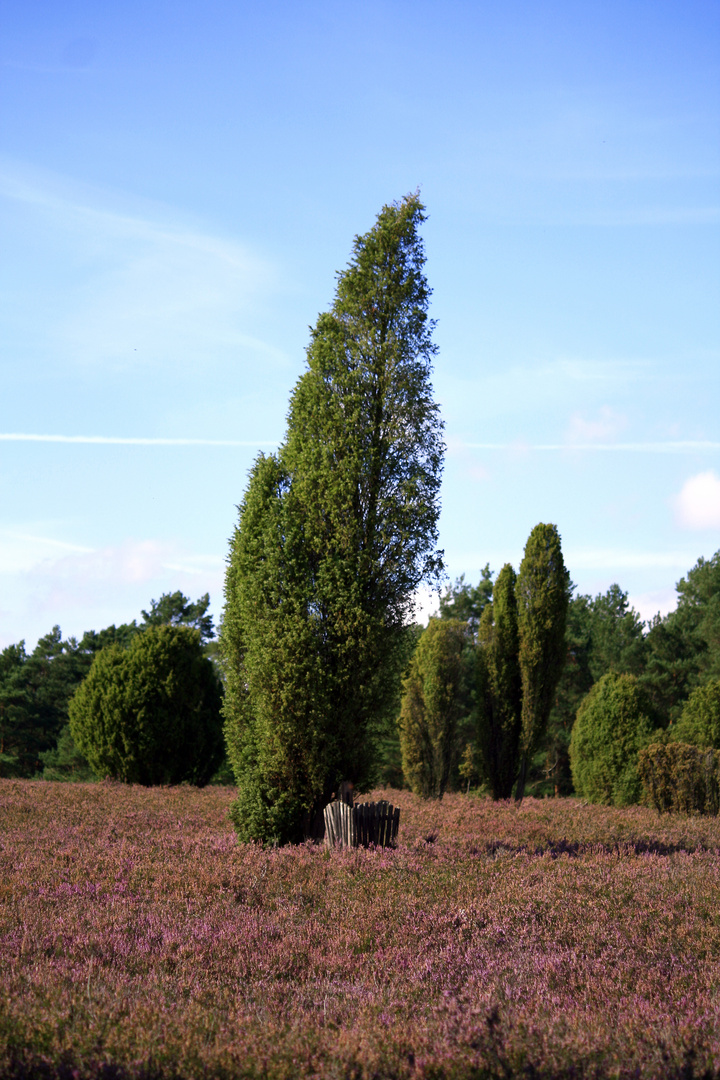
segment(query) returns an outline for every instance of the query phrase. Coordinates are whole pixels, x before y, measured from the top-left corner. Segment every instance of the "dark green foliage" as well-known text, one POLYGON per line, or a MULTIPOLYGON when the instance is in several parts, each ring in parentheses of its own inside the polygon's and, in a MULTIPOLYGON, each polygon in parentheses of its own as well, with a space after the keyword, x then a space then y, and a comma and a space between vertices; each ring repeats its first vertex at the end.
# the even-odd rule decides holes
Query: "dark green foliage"
POLYGON ((660 813, 669 811, 717 815, 720 807, 720 754, 718 750, 682 742, 661 740, 641 749, 638 755, 638 772, 650 802, 660 813))
POLYGON ((519 657, 518 619, 515 572, 510 564, 506 564, 500 572, 494 586, 491 604, 486 605, 480 622, 477 655, 478 691, 478 745, 485 775, 494 799, 509 798, 519 770, 522 708, 522 681, 519 657))
POLYGON ((577 794, 591 802, 622 806, 638 802, 641 794, 641 785, 637 769, 638 751, 650 741, 653 728, 647 701, 635 676, 610 672, 602 677, 592 688, 579 708, 570 741, 570 757, 574 786, 577 794))
POLYGON ((700 558, 694 567, 677 584, 678 600, 677 609, 663 618, 659 616, 652 622, 646 641, 647 659, 643 679, 656 710, 663 718, 664 724, 679 720, 685 702, 695 686, 720 677, 720 550, 709 560, 700 558))
POLYGON ((152 599, 150 612, 142 611, 143 618, 142 629, 152 626, 164 625, 187 626, 199 630, 201 643, 206 644, 214 637, 213 618, 207 612, 210 602, 209 593, 205 594, 193 603, 179 591, 163 594, 158 602, 152 599))
POLYGON ((665 724, 674 722, 679 718, 685 701, 698 682, 702 664, 707 648, 698 631, 697 623, 692 612, 679 608, 664 617, 657 616, 651 623, 646 639, 646 662, 642 680, 656 713, 663 718, 665 724))
MULTIPOLYGON (((27 655, 23 642, 5 649, 0 656, 0 776, 41 776, 48 779, 90 779, 93 773, 74 743, 68 727, 68 702, 88 672, 94 657, 99 651, 111 645, 126 648, 141 631, 151 625, 180 624, 195 626, 204 636, 212 636, 212 617, 205 614, 210 600, 207 594, 193 604, 179 591, 151 602, 151 613, 143 612, 146 621, 139 628, 136 622, 85 632, 79 643, 73 638, 63 641, 58 626, 40 640, 31 654, 27 655)), ((213 642, 205 646, 206 651, 212 650, 213 642)))
POLYGON ((71 733, 69 724, 65 724, 61 731, 56 746, 50 750, 41 752, 39 756, 43 766, 41 778, 50 781, 92 781, 96 779, 96 775, 89 765, 86 758, 79 750, 71 733))
POLYGON ((533 529, 527 542, 516 585, 518 616, 519 657, 522 680, 522 718, 520 742, 521 761, 516 794, 518 800, 523 797, 528 764, 532 754, 544 737, 566 656, 565 634, 570 593, 570 579, 563 560, 559 533, 555 525, 540 523, 533 529))
POLYGON ((27 774, 28 764, 33 771, 40 752, 36 741, 44 735, 41 728, 36 732, 30 709, 30 695, 23 674, 28 659, 23 642, 7 647, 0 655, 0 775, 6 777, 27 774))
POLYGON ((473 635, 477 633, 484 608, 491 600, 493 591, 492 572, 487 563, 481 572, 481 577, 477 586, 473 586, 465 581, 465 575, 461 574, 453 585, 449 585, 439 601, 439 618, 449 618, 458 619, 467 622, 473 635))
POLYGON ((241 508, 239 526, 232 541, 221 638, 227 682, 225 739, 240 790, 233 815, 241 838, 286 842, 300 839, 322 828, 322 807, 343 778, 365 787, 377 773, 377 747, 372 733, 385 727, 397 704, 397 682, 407 661, 407 621, 414 591, 422 581, 435 581, 442 559, 436 549, 439 488, 443 449, 441 424, 428 379, 435 350, 427 317, 429 291, 423 273, 424 254, 418 230, 425 216, 417 195, 383 209, 372 231, 355 239, 352 262, 339 277, 333 310, 319 317, 308 350, 308 370, 299 380, 291 397, 286 438, 277 455, 257 458, 241 508))
POLYGON ((408 674, 411 661, 424 630, 420 624, 412 623, 404 628, 405 643, 402 655, 402 662, 399 667, 400 677, 395 680, 394 700, 390 709, 385 715, 371 718, 368 730, 368 737, 373 749, 375 762, 370 783, 374 786, 387 786, 400 789, 406 786, 402 766, 402 756, 398 720, 400 714, 403 682, 408 674))
POLYGON ((716 679, 699 686, 694 690, 685 704, 680 720, 671 728, 669 735, 674 740, 704 747, 710 747, 720 750, 720 679, 716 679))
POLYGON ((628 596, 617 584, 612 584, 605 594, 599 594, 592 600, 588 597, 577 598, 587 602, 589 619, 589 670, 595 682, 608 672, 627 673, 638 675, 642 672, 644 663, 644 624, 637 612, 629 605, 628 596))
POLYGON ((60 628, 56 626, 51 632, 40 639, 32 653, 27 655, 23 642, 8 647, 0 655, 0 776, 32 777, 42 767, 40 755, 54 747, 60 732, 68 718, 68 702, 90 667, 92 654, 73 639, 62 641, 60 628))
POLYGON ((135 620, 130 623, 116 626, 114 624, 97 632, 93 630, 85 632, 80 642, 79 647, 82 652, 89 655, 88 668, 93 655, 113 643, 122 647, 127 647, 140 630, 135 620))
POLYGON ((71 734, 95 774, 146 785, 188 782, 203 785, 209 780, 222 760, 221 691, 212 663, 203 655, 199 632, 183 626, 153 626, 134 637, 127 649, 113 644, 96 654, 88 675, 76 692, 69 706, 71 734))
POLYGON ((466 623, 459 620, 431 618, 419 642, 412 659, 408 675, 404 682, 399 725, 403 772, 412 790, 423 797, 442 798, 458 756, 457 730, 460 719, 468 710, 467 670, 465 652, 468 641, 468 628, 466 623))
POLYGON ((572 788, 569 757, 570 736, 579 705, 595 681, 610 671, 641 674, 646 651, 643 635, 644 624, 635 610, 630 607, 627 594, 615 583, 606 592, 593 598, 586 595, 573 596, 569 603, 565 638, 566 660, 557 688, 542 752, 536 757, 533 770, 534 790, 545 787, 557 794, 568 794, 572 788))
POLYGON ((686 619, 696 632, 702 644, 699 649, 700 682, 720 677, 720 549, 709 561, 701 557, 687 575, 677 583, 678 601, 677 615, 686 619))
POLYGON ((226 605, 221 635, 226 681, 224 709, 227 752, 239 788, 233 818, 241 838, 272 842, 299 840, 310 830, 313 804, 330 787, 326 773, 328 762, 337 766, 332 780, 341 780, 330 724, 329 675, 322 670, 320 613, 311 607, 312 581, 306 572, 301 521, 293 518, 292 496, 286 474, 275 457, 258 456, 240 511, 240 524, 233 541, 226 579, 226 605))

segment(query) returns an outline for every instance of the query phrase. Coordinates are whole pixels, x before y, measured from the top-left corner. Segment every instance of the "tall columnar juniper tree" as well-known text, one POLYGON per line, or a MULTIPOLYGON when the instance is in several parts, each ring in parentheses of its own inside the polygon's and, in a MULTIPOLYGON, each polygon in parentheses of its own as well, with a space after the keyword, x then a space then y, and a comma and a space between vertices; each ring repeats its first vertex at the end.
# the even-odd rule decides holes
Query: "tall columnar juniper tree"
POLYGON ((520 761, 520 743, 522 708, 522 681, 519 657, 518 620, 515 570, 507 563, 499 573, 493 588, 492 603, 485 604, 479 626, 477 656, 478 744, 484 772, 494 799, 510 798, 517 775, 520 761))
POLYGON ((527 541, 517 580, 516 592, 518 609, 519 660, 522 683, 522 704, 520 744, 521 758, 515 799, 522 800, 530 756, 544 736, 558 683, 566 657, 565 634, 571 587, 569 574, 564 564, 559 533, 555 525, 540 523, 533 529, 527 541))
POLYGON ((430 293, 423 271, 424 251, 419 232, 425 210, 416 193, 382 209, 372 230, 355 239, 350 263, 339 276, 332 310, 318 317, 307 352, 307 367, 291 396, 286 437, 276 454, 256 458, 231 544, 221 644, 226 671, 225 734, 239 792, 233 813, 240 838, 286 842, 315 834, 324 804, 343 778, 361 786, 371 780, 373 763, 372 725, 394 708, 398 678, 406 652, 404 627, 419 583, 438 581, 443 554, 436 550, 440 482, 444 447, 438 407, 433 400, 430 376, 436 349, 427 312, 430 293))

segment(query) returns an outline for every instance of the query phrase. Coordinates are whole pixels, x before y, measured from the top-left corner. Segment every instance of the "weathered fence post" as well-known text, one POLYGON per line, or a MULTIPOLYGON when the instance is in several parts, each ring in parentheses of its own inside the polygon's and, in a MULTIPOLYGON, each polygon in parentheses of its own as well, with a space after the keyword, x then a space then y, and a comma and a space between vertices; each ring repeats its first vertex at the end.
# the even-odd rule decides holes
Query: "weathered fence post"
POLYGON ((400 809, 383 800, 377 803, 361 803, 353 806, 341 801, 333 801, 324 808, 325 832, 325 842, 327 846, 353 847, 360 846, 367 847, 371 844, 383 847, 395 846, 399 827, 400 809))

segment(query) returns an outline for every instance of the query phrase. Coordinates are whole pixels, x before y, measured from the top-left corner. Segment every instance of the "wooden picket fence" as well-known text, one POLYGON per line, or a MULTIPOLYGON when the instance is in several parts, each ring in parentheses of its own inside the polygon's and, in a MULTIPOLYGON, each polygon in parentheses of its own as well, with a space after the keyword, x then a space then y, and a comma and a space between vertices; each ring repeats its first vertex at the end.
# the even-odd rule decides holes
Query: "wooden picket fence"
POLYGON ((352 806, 342 801, 335 801, 327 805, 324 810, 325 832, 325 842, 326 846, 353 847, 374 845, 384 847, 396 846, 399 825, 400 810, 384 800, 376 803, 362 803, 352 806))

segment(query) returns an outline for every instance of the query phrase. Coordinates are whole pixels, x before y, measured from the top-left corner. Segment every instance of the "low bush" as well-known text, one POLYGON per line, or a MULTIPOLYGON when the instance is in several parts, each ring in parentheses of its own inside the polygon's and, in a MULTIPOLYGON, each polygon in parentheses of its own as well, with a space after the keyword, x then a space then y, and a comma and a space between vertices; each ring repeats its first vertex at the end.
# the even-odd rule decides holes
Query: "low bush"
POLYGON ((198 631, 185 627, 164 625, 148 628, 134 638, 127 649, 114 644, 98 652, 88 674, 69 704, 70 728, 75 742, 95 774, 142 785, 190 783, 202 786, 210 780, 223 759, 220 685, 213 664, 203 653, 198 631))
POLYGON ((664 741, 651 744, 640 750, 638 757, 638 772, 651 804, 660 812, 675 811, 717 815, 720 803, 720 752, 708 747, 702 747, 678 741, 664 741))
POLYGON ((650 741, 653 728, 647 707, 635 677, 628 674, 608 673, 597 682, 583 700, 578 710, 570 741, 570 759, 574 786, 577 793, 591 802, 621 806, 640 802, 642 787, 637 768, 638 751, 650 741))

